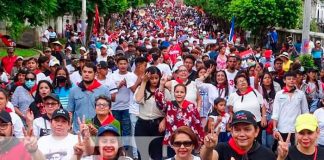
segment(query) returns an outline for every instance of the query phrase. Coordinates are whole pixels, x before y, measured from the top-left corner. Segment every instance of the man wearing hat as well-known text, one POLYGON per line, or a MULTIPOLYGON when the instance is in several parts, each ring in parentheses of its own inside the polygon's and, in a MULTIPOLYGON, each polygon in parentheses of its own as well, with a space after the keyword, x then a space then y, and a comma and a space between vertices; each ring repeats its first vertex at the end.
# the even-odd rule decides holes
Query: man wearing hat
POLYGON ((107 57, 109 56, 113 56, 115 55, 112 49, 106 45, 104 43, 102 46, 101 44, 100 50, 100 54, 98 54, 97 60, 98 64, 100 61, 107 61, 107 57))
POLYGON ((17 61, 17 57, 18 56, 14 55, 15 48, 13 47, 8 47, 7 50, 7 56, 3 57, 1 61, 1 64, 4 69, 6 73, 10 74, 12 69, 14 66, 16 59, 17 61))
MULTIPOLYGON (((219 160, 229 160, 234 158, 235 160, 246 159, 248 156, 248 159, 263 160, 275 160, 276 158, 274 153, 270 150, 256 141, 256 136, 257 138, 260 129, 257 124, 255 116, 251 112, 243 110, 241 110, 234 113, 232 120, 231 127, 231 134, 232 138, 228 142, 222 143, 217 144, 217 141, 219 132, 213 133, 215 129, 212 129, 213 132, 205 137, 204 144, 201 151, 201 158, 205 160, 206 159, 210 159, 214 153, 212 152, 214 147, 211 146, 216 146, 215 150, 217 151, 219 160)), ((216 126, 212 126, 215 128, 216 126)))
POLYGON ((278 156, 277 160, 320 160, 324 159, 324 148, 317 146, 317 139, 319 138, 320 134, 318 122, 317 118, 314 115, 310 114, 302 114, 297 117, 295 125, 296 134, 297 146, 293 145, 289 147, 289 136, 286 140, 281 137, 280 136, 280 140, 278 148, 278 156))
MULTIPOLYGON (((62 107, 58 96, 54 94, 49 94, 49 95, 44 97, 43 100, 44 108, 46 112, 46 114, 42 115, 34 115, 34 117, 38 117, 32 123, 32 125, 27 123, 28 126, 33 128, 34 135, 39 138, 40 137, 48 135, 51 133, 51 121, 54 111, 62 107)), ((36 113, 35 114, 39 113, 38 109, 34 108, 36 107, 31 107, 32 113, 36 113)))
POLYGON ((13 131, 13 126, 14 128, 10 114, 6 111, 2 110, 0 113, 0 155, 1 159, 11 160, 16 159, 37 159, 41 160, 45 159, 41 152, 38 148, 37 142, 37 138, 32 134, 32 130, 24 131, 25 137, 22 141, 15 137, 14 138, 13 131))
MULTIPOLYGON (((63 159, 71 159, 74 153, 73 150, 73 146, 78 143, 78 136, 73 134, 69 133, 71 126, 70 116, 67 110, 63 109, 56 109, 52 115, 52 119, 50 121, 51 130, 51 134, 43 137, 39 138, 38 143, 38 147, 45 157, 48 157, 54 153, 60 153, 60 157, 63 159)), ((85 128, 85 132, 81 132, 83 139, 90 139, 89 134, 90 136, 90 134, 86 132, 88 130, 85 128)), ((85 126, 84 122, 79 122, 82 123, 84 127, 85 126)))
POLYGON ((52 56, 56 57, 57 61, 58 59, 59 61, 62 66, 66 66, 66 60, 64 54, 62 50, 63 50, 63 46, 59 41, 55 41, 51 43, 54 45, 54 49, 52 49, 52 56))
POLYGON ((311 50, 311 54, 313 57, 314 62, 316 67, 318 67, 319 71, 322 67, 321 64, 323 56, 323 48, 321 46, 321 41, 317 40, 315 44, 315 47, 311 50))

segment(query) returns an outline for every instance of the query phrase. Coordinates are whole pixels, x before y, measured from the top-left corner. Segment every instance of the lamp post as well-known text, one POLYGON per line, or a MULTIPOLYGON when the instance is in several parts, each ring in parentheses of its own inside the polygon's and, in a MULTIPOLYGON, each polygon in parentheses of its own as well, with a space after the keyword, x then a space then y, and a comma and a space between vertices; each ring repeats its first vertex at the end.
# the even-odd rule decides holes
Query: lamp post
POLYGON ((82 43, 82 45, 85 45, 86 43, 86 30, 87 26, 86 21, 87 17, 86 12, 86 0, 82 0, 82 5, 81 20, 81 26, 82 24, 81 31, 81 36, 80 38, 82 39, 80 39, 82 43))
POLYGON ((309 50, 310 45, 309 47, 310 35, 309 37, 310 31, 310 27, 311 15, 310 17, 311 9, 311 0, 304 0, 304 5, 303 16, 303 20, 302 37, 302 54, 306 54, 310 51, 309 50))

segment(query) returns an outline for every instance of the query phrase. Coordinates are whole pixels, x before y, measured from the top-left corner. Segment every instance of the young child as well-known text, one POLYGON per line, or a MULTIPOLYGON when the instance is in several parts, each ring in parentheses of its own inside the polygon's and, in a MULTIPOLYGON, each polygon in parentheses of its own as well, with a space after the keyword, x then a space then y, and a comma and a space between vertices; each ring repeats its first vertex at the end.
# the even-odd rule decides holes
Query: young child
POLYGON ((229 140, 230 136, 229 132, 228 132, 230 129, 230 125, 229 123, 231 118, 230 114, 226 113, 225 109, 226 107, 226 100, 223 98, 216 98, 214 101, 214 106, 212 112, 208 114, 208 131, 210 131, 212 127, 212 123, 214 122, 217 127, 214 129, 217 130, 220 126, 220 132, 218 140, 218 142, 226 142, 229 140))

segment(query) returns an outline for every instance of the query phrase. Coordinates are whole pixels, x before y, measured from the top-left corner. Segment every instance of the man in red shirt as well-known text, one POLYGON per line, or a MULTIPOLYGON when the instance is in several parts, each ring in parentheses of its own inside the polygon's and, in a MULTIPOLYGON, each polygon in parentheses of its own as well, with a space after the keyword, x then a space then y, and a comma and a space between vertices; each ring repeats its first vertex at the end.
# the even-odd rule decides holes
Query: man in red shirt
POLYGON ((2 58, 1 64, 4 69, 5 69, 5 72, 10 74, 12 69, 14 65, 16 60, 17 60, 17 56, 15 54, 14 56, 14 51, 15 51, 14 47, 8 47, 7 49, 7 53, 8 55, 2 58))
POLYGON ((24 129, 24 132, 25 138, 21 141, 13 135, 13 127, 12 120, 10 114, 6 111, 2 110, 1 112, 0 110, 0 159, 3 160, 11 160, 15 159, 24 160, 33 160, 31 159, 45 160, 45 158, 42 154, 40 150, 39 151, 37 143, 37 139, 34 135, 33 137, 33 132, 34 131, 30 130, 26 132, 24 129))

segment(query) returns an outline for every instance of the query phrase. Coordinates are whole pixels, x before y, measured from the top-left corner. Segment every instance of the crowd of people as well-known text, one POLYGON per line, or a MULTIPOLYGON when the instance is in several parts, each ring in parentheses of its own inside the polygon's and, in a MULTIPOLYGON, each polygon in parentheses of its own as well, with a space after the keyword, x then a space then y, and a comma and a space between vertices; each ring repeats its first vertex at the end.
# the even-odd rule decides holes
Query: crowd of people
MULTIPOLYGON (((0 72, 1 83, 0 94, 0 159, 69 159, 94 159, 116 160, 120 158, 128 159, 157 160, 165 159, 172 160, 239 160, 258 159, 317 160, 324 159, 324 70, 322 66, 323 50, 318 40, 310 53, 313 57, 317 68, 304 68, 300 63, 297 50, 289 37, 280 51, 276 48, 278 40, 272 40, 268 48, 258 47, 253 48, 247 43, 245 35, 237 33, 231 42, 224 31, 212 22, 204 14, 193 8, 184 6, 171 9, 151 6, 147 8, 130 10, 118 18, 112 26, 102 27, 99 33, 94 33, 88 45, 78 47, 70 25, 67 35, 68 41, 65 45, 54 39, 47 39, 50 47, 45 46, 41 56, 27 58, 16 56, 14 47, 7 47, 7 56, 2 58, 0 72), (241 57, 240 53, 251 50, 251 56, 241 57)), ((277 37, 273 29, 270 35, 277 37)), ((49 27, 51 33, 53 28, 49 27)))

